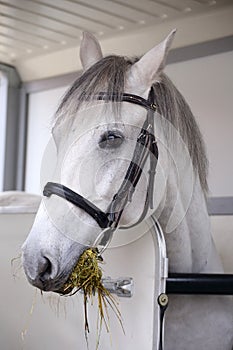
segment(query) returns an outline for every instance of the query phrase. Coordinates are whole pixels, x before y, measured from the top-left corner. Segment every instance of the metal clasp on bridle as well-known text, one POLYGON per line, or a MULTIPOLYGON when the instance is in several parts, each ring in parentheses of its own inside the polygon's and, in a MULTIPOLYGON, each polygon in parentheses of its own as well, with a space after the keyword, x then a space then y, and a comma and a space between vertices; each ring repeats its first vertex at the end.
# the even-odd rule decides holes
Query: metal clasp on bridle
POLYGON ((155 103, 151 103, 150 106, 151 109, 155 111, 157 110, 157 105, 155 103))

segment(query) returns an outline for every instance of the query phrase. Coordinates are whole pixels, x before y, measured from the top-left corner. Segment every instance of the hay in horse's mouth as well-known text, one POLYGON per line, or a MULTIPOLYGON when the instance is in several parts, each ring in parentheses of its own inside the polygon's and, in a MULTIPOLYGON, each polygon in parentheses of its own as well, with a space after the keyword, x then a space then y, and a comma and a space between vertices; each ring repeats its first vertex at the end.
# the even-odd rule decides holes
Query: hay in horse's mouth
POLYGON ((98 251, 95 249, 86 249, 80 257, 77 263, 73 269, 68 279, 59 292, 62 294, 67 294, 72 295, 78 291, 81 290, 89 296, 94 295, 99 286, 101 282, 102 276, 102 271, 98 264, 103 259, 98 255, 98 251))
POLYGON ((81 290, 84 296, 84 308, 85 328, 85 332, 89 332, 89 327, 87 315, 87 306, 88 300, 93 298, 93 296, 97 295, 98 301, 99 325, 99 332, 101 329, 102 323, 104 322, 107 331, 109 331, 108 313, 107 309, 108 305, 113 310, 121 324, 122 325, 121 315, 115 300, 109 291, 103 286, 102 281, 102 270, 99 265, 103 260, 102 257, 100 257, 96 248, 91 248, 84 251, 63 287, 59 292, 63 295, 72 295, 81 290))

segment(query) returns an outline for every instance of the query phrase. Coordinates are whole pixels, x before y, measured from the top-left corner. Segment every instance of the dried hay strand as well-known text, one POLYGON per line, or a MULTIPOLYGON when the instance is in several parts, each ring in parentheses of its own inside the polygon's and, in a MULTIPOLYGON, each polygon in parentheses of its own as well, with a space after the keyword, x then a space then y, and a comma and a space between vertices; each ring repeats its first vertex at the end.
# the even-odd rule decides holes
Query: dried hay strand
POLYGON ((98 264, 103 262, 102 257, 98 254, 98 250, 95 248, 91 248, 84 251, 70 275, 67 281, 60 292, 61 294, 72 295, 81 290, 84 296, 84 307, 85 335, 90 332, 88 321, 87 308, 88 300, 90 299, 93 305, 93 296, 97 295, 98 307, 98 321, 97 325, 98 333, 97 347, 98 347, 99 339, 102 326, 103 322, 108 333, 110 332, 109 325, 109 321, 108 306, 112 309, 119 321, 124 333, 122 322, 121 315, 116 302, 114 298, 108 290, 104 286, 102 283, 102 270, 98 264))

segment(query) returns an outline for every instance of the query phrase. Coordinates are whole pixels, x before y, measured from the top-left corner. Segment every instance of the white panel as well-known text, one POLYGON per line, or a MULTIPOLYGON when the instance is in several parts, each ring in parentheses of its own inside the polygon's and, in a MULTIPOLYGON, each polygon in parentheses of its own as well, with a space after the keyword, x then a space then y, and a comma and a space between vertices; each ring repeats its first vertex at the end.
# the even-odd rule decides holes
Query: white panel
POLYGON ((41 194, 40 183, 40 173, 41 161, 43 156, 44 150, 50 138, 50 134, 51 124, 52 118, 58 106, 60 98, 64 93, 66 89, 66 87, 31 94, 29 99, 28 124, 27 149, 26 166, 26 175, 25 190, 32 193, 41 194))
MULTIPOLYGON (((119 3, 109 0, 97 0, 99 1, 95 1, 94 6, 97 8, 102 9, 107 12, 114 14, 118 16, 123 16, 123 17, 133 21, 136 23, 141 20, 142 13, 140 12, 143 12, 133 6, 132 7, 126 6, 124 5, 126 5, 124 1, 120 1, 119 3)), ((142 14, 144 15, 146 20, 153 19, 153 14, 147 13, 142 14)), ((91 8, 93 5, 93 0, 85 0, 86 5, 87 3, 91 8)))
MULTIPOLYGON (((23 36, 22 37, 22 32, 15 28, 15 29, 10 28, 6 27, 0 27, 0 36, 6 36, 7 40, 10 38, 15 38, 13 39, 19 42, 19 46, 21 42, 23 42, 32 45, 35 43, 35 35, 33 35, 29 33, 23 32, 23 36)), ((36 41, 37 45, 42 46, 51 42, 45 38, 41 38, 37 37, 36 41)), ((21 28, 22 30, 22 26, 21 24, 21 28)))
MULTIPOLYGON (((38 24, 41 24, 41 18, 49 18, 53 21, 58 21, 57 25, 66 23, 72 27, 80 29, 84 28, 92 30, 100 30, 104 27, 98 23, 95 23, 88 19, 82 16, 73 14, 72 11, 66 11, 65 8, 61 9, 57 9, 54 1, 52 6, 48 6, 42 3, 25 0, 19 0, 21 1, 13 0, 5 0, 5 2, 9 4, 13 7, 17 9, 22 16, 24 10, 27 17, 28 11, 31 17, 31 13, 34 18, 38 17, 38 24)), ((17 13, 15 9, 13 13, 17 13)), ((74 32, 75 34, 75 29, 74 32)))
POLYGON ((233 253, 232 255, 233 249, 233 216, 213 216, 215 217, 211 217, 211 225, 213 237, 218 251, 220 255, 223 265, 225 273, 229 273, 232 274, 233 272, 233 253))
POLYGON ((24 32, 34 36, 35 38, 40 37, 46 40, 50 40, 56 42, 61 42, 62 40, 66 40, 69 39, 70 41, 72 36, 73 38, 73 44, 77 43, 77 36, 73 35, 70 37, 61 32, 57 32, 52 30, 54 29, 39 26, 38 27, 36 23, 23 22, 21 18, 2 16, 0 13, 0 17, 1 23, 3 27, 12 28, 19 32, 23 33, 22 36, 24 36, 24 32))
POLYGON ((49 17, 39 16, 38 15, 31 12, 27 12, 17 8, 5 6, 5 5, 0 4, 0 11, 2 12, 9 17, 18 18, 22 21, 23 21, 36 24, 36 25, 51 29, 55 31, 61 32, 71 36, 76 35, 78 36, 81 32, 80 28, 76 27, 75 30, 71 25, 64 23, 60 22, 55 19, 49 17))
MULTIPOLYGON (((89 344, 88 349, 85 337, 84 326, 83 295, 78 293, 72 297, 60 297, 54 293, 45 293, 41 296, 40 291, 30 286, 26 279, 21 266, 20 258, 11 264, 11 260, 19 255, 21 246, 26 238, 34 219, 34 214, 0 214, 1 240, 0 250, 1 262, 1 276, 5 287, 0 289, 0 321, 1 327, 0 338, 1 350, 17 350, 21 349, 28 350, 54 350, 77 350, 96 349, 97 337, 97 299, 95 298, 94 305, 88 304, 88 318, 91 332, 88 336, 89 344), (24 330, 23 340, 21 335, 24 330)), ((107 333, 103 324, 100 340, 99 350, 152 350, 154 306, 157 310, 156 300, 158 293, 159 282, 156 277, 158 273, 158 247, 148 231, 143 237, 129 244, 116 248, 108 249, 104 256, 106 264, 103 265, 104 275, 114 278, 123 277, 133 277, 135 286, 133 298, 115 298, 122 316, 125 334, 123 332, 117 318, 113 313, 110 307, 108 307, 110 328, 111 332, 107 333)), ((157 327, 157 320, 155 320, 155 327, 157 327)))
POLYGON ((121 4, 127 7, 127 6, 130 8, 134 8, 133 7, 141 12, 141 19, 143 19, 145 14, 149 14, 157 16, 161 16, 161 15, 165 14, 168 16, 178 15, 178 10, 172 6, 166 6, 164 1, 164 4, 156 2, 154 2, 150 0, 143 1, 139 0, 115 0, 112 2, 116 3, 121 4))
POLYGON ((7 106, 8 86, 8 80, 6 76, 0 71, 0 191, 3 191, 4 180, 4 176, 5 156, 5 143, 6 131, 7 111, 7 106))
POLYGON ((53 7, 56 6, 56 8, 61 9, 79 16, 87 17, 91 21, 92 19, 94 23, 102 23, 109 26, 109 28, 113 28, 121 25, 126 25, 128 22, 127 18, 124 18, 124 11, 121 16, 117 16, 115 12, 109 13, 111 12, 105 11, 104 7, 101 9, 97 7, 94 3, 91 6, 87 3, 78 3, 72 2, 65 0, 56 0, 56 2, 53 0, 40 0, 39 2, 53 7))
POLYGON ((233 142, 233 123, 232 110, 233 72, 232 68, 233 52, 229 52, 188 61, 169 65, 166 70, 169 76, 181 91, 188 102, 198 122, 205 139, 209 156, 210 164, 209 184, 210 186, 210 195, 215 196, 233 196, 233 164, 232 160, 233 142))

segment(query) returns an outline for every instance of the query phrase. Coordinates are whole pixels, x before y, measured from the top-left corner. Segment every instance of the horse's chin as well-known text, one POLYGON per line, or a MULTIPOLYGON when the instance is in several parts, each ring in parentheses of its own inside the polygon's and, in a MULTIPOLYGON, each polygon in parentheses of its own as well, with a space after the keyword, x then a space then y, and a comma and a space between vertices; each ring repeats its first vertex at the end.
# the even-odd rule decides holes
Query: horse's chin
POLYGON ((64 296, 70 294, 71 294, 73 287, 71 288, 65 288, 66 283, 69 278, 70 274, 73 269, 73 266, 66 275, 66 277, 61 279, 57 279, 56 281, 51 281, 51 284, 47 284, 49 285, 45 287, 44 291, 49 292, 53 292, 58 294, 62 296, 64 296))
POLYGON ((40 277, 39 277, 35 279, 31 279, 27 273, 26 274, 28 282, 33 286, 37 288, 42 292, 53 292, 61 295, 65 295, 70 294, 72 290, 68 288, 64 289, 64 287, 68 279, 73 268, 73 265, 69 270, 63 273, 63 276, 58 276, 57 278, 53 279, 46 279, 46 280, 40 277))
POLYGON ((72 293, 73 287, 65 288, 65 286, 70 274, 68 274, 66 279, 62 282, 64 283, 59 283, 59 284, 58 288, 54 288, 56 289, 52 290, 52 292, 56 293, 62 296, 68 295, 72 293))
POLYGON ((64 296, 71 295, 73 290, 73 287, 69 288, 68 288, 64 290, 63 286, 61 289, 56 290, 52 291, 54 292, 60 295, 60 296, 64 296))

